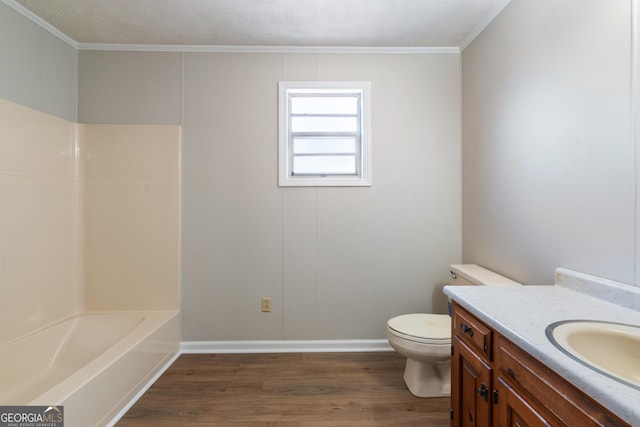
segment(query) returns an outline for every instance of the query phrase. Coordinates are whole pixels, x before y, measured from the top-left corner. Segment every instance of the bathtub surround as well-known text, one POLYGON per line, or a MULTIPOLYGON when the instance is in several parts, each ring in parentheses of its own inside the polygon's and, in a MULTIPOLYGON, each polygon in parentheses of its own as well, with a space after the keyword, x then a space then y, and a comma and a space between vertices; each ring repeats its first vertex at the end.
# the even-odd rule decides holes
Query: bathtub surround
POLYGON ((74 152, 76 148, 75 124, 22 106, 0 98, 0 283, 3 305, 0 315, 0 345, 19 337, 80 310, 82 306, 81 215, 79 208, 80 183, 76 173, 74 152))
POLYGON ((0 313, 0 359, 7 366, 27 365, 26 360, 18 361, 22 354, 35 363, 27 373, 14 370, 0 392, 0 403, 25 404, 64 404, 68 426, 105 425, 178 354, 180 339, 179 299, 179 173, 180 127, 163 125, 103 125, 79 124, 0 99, 0 274, 4 306, 0 313), (139 319, 140 324, 120 340, 114 338, 113 343, 101 342, 106 336, 100 329, 82 328, 86 336, 79 341, 104 347, 100 354, 91 354, 76 367, 65 355, 65 343, 51 363, 38 364, 35 358, 59 347, 64 341, 49 340, 50 332, 61 328, 55 323, 78 313, 125 313, 139 319), (26 351, 36 337, 46 337, 26 351))
POLYGON ((84 276, 83 287, 85 308, 89 310, 179 310, 179 171, 180 127, 168 125, 114 125, 80 124, 78 134, 81 145, 81 156, 84 250, 84 276))
POLYGON ((13 326, 0 329, 0 345, 76 312, 112 310, 179 310, 179 154, 180 130, 178 126, 93 125, 72 123, 0 98, 0 195, 3 201, 0 219, 3 299, 7 303, 0 313, 0 324, 13 326))

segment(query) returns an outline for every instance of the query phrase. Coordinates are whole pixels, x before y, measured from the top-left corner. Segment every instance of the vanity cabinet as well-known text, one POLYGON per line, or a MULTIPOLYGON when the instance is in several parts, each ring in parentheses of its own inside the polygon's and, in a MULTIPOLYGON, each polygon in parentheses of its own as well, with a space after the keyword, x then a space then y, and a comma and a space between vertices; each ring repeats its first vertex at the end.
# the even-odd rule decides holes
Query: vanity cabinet
POLYGON ((603 426, 629 426, 623 421, 513 343, 493 330, 453 301, 452 311, 452 346, 451 427, 501 427, 510 426, 529 427, 560 426, 574 427, 603 426))

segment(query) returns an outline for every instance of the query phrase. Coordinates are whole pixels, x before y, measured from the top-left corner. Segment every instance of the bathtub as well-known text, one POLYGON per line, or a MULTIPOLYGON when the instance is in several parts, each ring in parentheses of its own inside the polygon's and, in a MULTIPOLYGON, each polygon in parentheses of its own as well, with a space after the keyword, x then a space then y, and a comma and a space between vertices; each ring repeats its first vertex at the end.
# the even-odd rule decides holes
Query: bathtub
POLYGON ((73 316, 0 346, 0 405, 64 405, 65 427, 105 426, 113 423, 121 413, 178 355, 180 341, 179 316, 177 311, 154 311, 150 312, 135 312, 85 313, 73 316))

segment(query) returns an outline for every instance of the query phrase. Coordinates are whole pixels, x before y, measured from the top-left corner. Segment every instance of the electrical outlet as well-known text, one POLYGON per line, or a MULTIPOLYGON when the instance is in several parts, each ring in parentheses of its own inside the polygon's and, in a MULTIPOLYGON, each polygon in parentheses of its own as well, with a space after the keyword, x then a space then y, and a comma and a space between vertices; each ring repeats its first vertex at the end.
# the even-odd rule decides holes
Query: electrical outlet
POLYGON ((261 302, 261 311, 264 312, 271 312, 271 297, 262 297, 261 302))

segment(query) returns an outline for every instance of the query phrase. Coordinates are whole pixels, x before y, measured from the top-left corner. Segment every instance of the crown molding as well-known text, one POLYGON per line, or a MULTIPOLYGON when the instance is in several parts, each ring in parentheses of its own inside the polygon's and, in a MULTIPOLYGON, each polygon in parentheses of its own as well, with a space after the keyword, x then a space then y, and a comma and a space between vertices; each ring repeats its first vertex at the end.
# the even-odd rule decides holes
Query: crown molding
POLYGON ((465 48, 469 46, 482 31, 495 19, 510 2, 512 0, 502 0, 496 4, 493 9, 463 40, 460 44, 459 49, 461 53, 465 48))
POLYGON ((78 50, 79 43, 74 40, 43 19, 32 12, 14 0, 0 0, 5 4, 50 33, 72 47, 78 50))
POLYGON ((434 54, 461 53, 460 49, 454 46, 450 47, 372 47, 356 46, 352 47, 344 46, 243 46, 217 45, 166 45, 144 44, 120 44, 98 43, 77 43, 77 50, 112 51, 132 51, 165 52, 244 53, 334 53, 357 54, 434 54))

